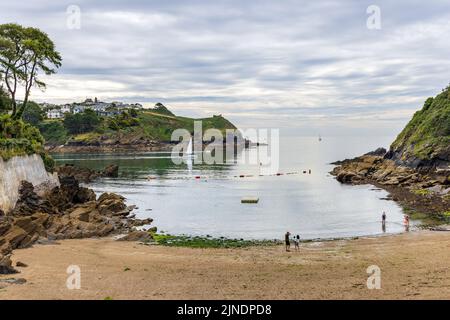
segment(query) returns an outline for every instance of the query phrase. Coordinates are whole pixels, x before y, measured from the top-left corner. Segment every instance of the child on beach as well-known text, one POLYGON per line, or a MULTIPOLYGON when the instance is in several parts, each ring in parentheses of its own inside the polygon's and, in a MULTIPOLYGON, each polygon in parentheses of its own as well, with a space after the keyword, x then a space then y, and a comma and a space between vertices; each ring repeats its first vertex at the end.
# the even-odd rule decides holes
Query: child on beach
POLYGON ((296 252, 297 251, 299 251, 299 245, 300 237, 301 236, 297 235, 294 237, 294 242, 296 252))
POLYGON ((409 231, 409 226, 410 224, 409 217, 410 216, 406 215, 404 217, 404 222, 405 230, 408 231, 409 231))

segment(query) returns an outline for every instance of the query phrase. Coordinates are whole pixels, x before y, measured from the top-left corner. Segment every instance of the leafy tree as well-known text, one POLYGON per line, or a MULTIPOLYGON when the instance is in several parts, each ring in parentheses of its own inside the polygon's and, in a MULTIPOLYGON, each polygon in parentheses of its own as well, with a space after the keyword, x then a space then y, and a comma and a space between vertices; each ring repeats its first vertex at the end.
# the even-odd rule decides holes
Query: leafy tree
POLYGON ((2 88, 4 87, 0 87, 0 113, 5 112, 11 109, 11 98, 10 100, 8 93, 2 88))
POLYGON ((115 116, 108 119, 107 124, 110 129, 117 131, 131 127, 138 126, 140 123, 139 119, 137 118, 138 114, 135 110, 132 109, 128 111, 124 111, 120 114, 115 116))
POLYGON ((84 113, 72 114, 67 114, 64 120, 64 126, 70 134, 78 134, 93 131, 100 124, 101 120, 93 110, 87 109, 84 113))
POLYGON ((43 111, 38 104, 32 101, 30 101, 29 103, 28 101, 28 106, 25 110, 22 117, 24 121, 29 123, 35 126, 37 126, 42 122, 44 117, 44 113, 43 111))
POLYGON ((159 101, 158 104, 157 102, 152 110, 152 111, 158 113, 171 116, 175 116, 171 111, 167 109, 168 108, 161 103, 159 101))
POLYGON ((47 85, 37 76, 41 73, 48 75, 54 74, 61 65, 62 58, 55 48, 53 41, 49 38, 47 34, 36 28, 26 27, 12 23, 0 25, 0 73, 8 91, 11 97, 12 111, 12 115, 15 120, 21 118, 28 105, 28 101, 32 87, 37 87, 44 90, 47 85), (18 109, 17 102, 17 90, 22 87, 24 88, 24 101, 18 109))
POLYGON ((66 142, 67 138, 67 132, 63 125, 64 124, 60 121, 50 121, 46 122, 42 122, 39 126, 41 133, 44 137, 47 144, 48 143, 54 145, 58 145, 63 144, 66 142))

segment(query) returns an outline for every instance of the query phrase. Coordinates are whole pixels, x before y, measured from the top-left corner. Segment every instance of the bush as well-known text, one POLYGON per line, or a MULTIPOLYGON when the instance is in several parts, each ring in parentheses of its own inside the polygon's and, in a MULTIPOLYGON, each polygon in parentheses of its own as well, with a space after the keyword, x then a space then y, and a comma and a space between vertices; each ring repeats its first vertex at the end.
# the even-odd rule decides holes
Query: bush
POLYGON ((47 170, 50 171, 53 169, 54 165, 53 159, 44 151, 44 139, 37 128, 21 120, 12 119, 10 115, 0 116, 0 157, 4 160, 8 160, 15 156, 38 154, 42 157, 47 170))
POLYGON ((43 123, 39 125, 39 128, 47 143, 49 143, 53 145, 59 145, 64 144, 67 140, 67 131, 63 125, 63 123, 59 121, 49 121, 43 123))
POLYGON ((8 94, 1 86, 0 89, 0 112, 6 112, 11 109, 11 100, 8 94))
POLYGON ((38 104, 32 101, 28 102, 27 106, 23 113, 22 118, 25 122, 29 123, 35 126, 37 126, 43 121, 44 117, 44 113, 38 104))
POLYGON ((101 121, 101 120, 93 110, 88 109, 83 113, 73 114, 69 114, 65 116, 64 122, 64 126, 67 131, 71 134, 79 134, 93 131, 97 128, 101 121))
POLYGON ((139 126, 140 122, 140 121, 135 117, 139 115, 137 113, 134 109, 129 111, 125 111, 121 113, 121 114, 108 119, 107 124, 108 128, 112 130, 117 131, 125 129, 130 127, 139 126))

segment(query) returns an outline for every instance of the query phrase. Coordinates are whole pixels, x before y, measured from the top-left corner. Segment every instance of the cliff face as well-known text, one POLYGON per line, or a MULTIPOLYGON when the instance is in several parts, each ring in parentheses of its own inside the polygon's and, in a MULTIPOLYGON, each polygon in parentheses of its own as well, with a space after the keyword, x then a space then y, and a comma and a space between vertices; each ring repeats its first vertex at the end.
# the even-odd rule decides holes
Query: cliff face
POLYGON ((16 156, 7 161, 5 161, 0 158, 0 209, 7 212, 13 209, 19 197, 19 188, 21 184, 21 181, 25 180, 33 184, 36 188, 37 194, 42 193, 56 186, 59 186, 59 182, 56 172, 55 174, 51 174, 46 171, 42 158, 38 155, 25 156, 16 156))
POLYGON ((448 168, 450 161, 450 86, 434 98, 428 98, 421 110, 416 112, 411 120, 392 144, 385 158, 393 160, 400 165, 405 165, 414 168, 448 168))

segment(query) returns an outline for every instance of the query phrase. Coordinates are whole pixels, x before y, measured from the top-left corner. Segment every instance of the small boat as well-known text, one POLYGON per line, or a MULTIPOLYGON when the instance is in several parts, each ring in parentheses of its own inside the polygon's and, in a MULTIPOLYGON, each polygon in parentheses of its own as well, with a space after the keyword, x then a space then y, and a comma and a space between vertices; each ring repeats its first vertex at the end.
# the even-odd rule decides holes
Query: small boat
POLYGON ((320 135, 319 134, 319 139, 318 137, 319 142, 323 140, 322 139, 320 135))
POLYGON ((188 144, 185 154, 185 156, 192 156, 193 154, 193 144, 192 137, 191 137, 188 144))

